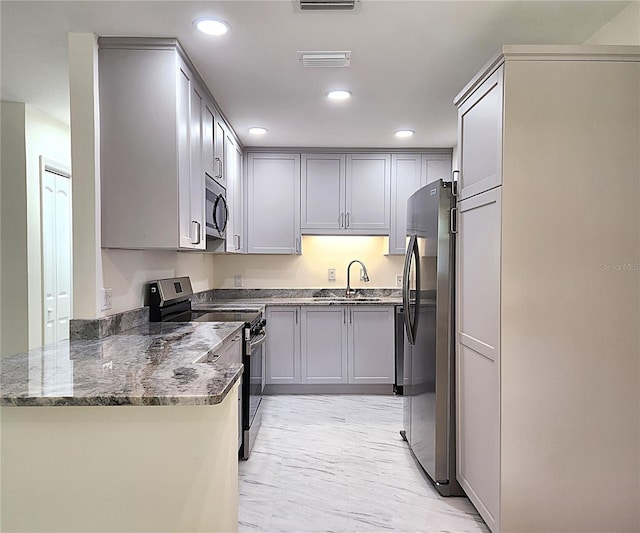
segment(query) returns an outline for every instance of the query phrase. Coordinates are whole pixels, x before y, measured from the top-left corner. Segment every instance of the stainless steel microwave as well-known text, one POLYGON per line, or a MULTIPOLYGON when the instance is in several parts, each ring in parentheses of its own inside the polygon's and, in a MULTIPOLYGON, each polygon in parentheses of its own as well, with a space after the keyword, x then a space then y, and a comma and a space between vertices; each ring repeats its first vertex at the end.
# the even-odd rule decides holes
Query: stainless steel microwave
POLYGON ((229 213, 226 198, 226 189, 220 185, 208 176, 206 176, 206 202, 205 206, 206 218, 206 236, 225 240, 225 236, 229 213))

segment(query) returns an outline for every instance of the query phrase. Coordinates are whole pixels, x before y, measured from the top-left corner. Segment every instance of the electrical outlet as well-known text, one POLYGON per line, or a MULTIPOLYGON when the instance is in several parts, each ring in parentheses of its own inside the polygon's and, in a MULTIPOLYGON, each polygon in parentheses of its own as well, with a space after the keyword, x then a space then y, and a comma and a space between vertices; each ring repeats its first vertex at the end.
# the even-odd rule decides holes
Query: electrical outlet
POLYGON ((240 288, 243 287, 243 276, 241 275, 234 275, 234 285, 236 288, 240 288))
POLYGON ((331 281, 336 281, 336 269, 334 268, 329 268, 328 271, 328 280, 331 281))
POLYGON ((398 287, 402 287, 403 281, 403 275, 401 274, 397 274, 396 277, 396 286, 398 287))
POLYGON ((101 310, 108 310, 112 308, 112 288, 103 288, 101 291, 101 310))

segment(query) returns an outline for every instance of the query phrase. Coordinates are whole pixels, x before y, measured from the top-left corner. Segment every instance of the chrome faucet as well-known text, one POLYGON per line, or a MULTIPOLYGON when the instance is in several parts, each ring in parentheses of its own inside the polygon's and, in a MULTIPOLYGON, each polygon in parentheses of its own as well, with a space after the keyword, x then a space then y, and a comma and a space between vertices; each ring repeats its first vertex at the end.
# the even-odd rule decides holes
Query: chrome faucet
POLYGON ((363 281, 368 282, 370 281, 366 267, 360 260, 354 260, 349 263, 347 270, 347 281, 346 294, 345 292, 346 297, 351 297, 357 294, 356 290, 351 289, 350 284, 350 268, 354 263, 358 263, 362 266, 363 270, 363 281))

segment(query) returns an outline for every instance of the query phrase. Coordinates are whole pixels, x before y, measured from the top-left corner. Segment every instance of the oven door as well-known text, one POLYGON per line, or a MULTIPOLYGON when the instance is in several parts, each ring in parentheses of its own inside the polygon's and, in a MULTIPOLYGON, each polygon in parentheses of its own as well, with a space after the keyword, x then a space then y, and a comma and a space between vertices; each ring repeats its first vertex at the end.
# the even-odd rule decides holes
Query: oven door
POLYGON ((261 404, 265 382, 264 349, 264 344, 266 337, 264 329, 259 335, 255 336, 249 341, 246 342, 246 351, 249 354, 245 356, 245 371, 243 407, 244 413, 243 419, 244 425, 244 433, 242 449, 242 457, 246 460, 249 456, 261 422, 261 404))
POLYGON ((226 190, 207 176, 206 181, 206 203, 205 207, 206 219, 206 232, 207 236, 221 239, 225 239, 225 233, 228 220, 228 208, 226 200, 226 190))

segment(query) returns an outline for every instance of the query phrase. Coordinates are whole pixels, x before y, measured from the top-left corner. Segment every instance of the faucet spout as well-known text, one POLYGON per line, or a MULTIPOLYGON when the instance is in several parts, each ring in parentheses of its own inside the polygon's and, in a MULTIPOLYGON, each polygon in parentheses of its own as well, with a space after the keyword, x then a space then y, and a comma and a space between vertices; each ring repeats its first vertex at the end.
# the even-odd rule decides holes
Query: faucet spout
POLYGON ((356 291, 353 289, 351 289, 350 282, 350 268, 354 263, 358 263, 362 266, 363 270, 363 281, 368 282, 370 281, 366 267, 362 261, 355 259, 357 260, 352 260, 349 264, 347 268, 347 285, 345 294, 348 298, 356 295, 356 291))

